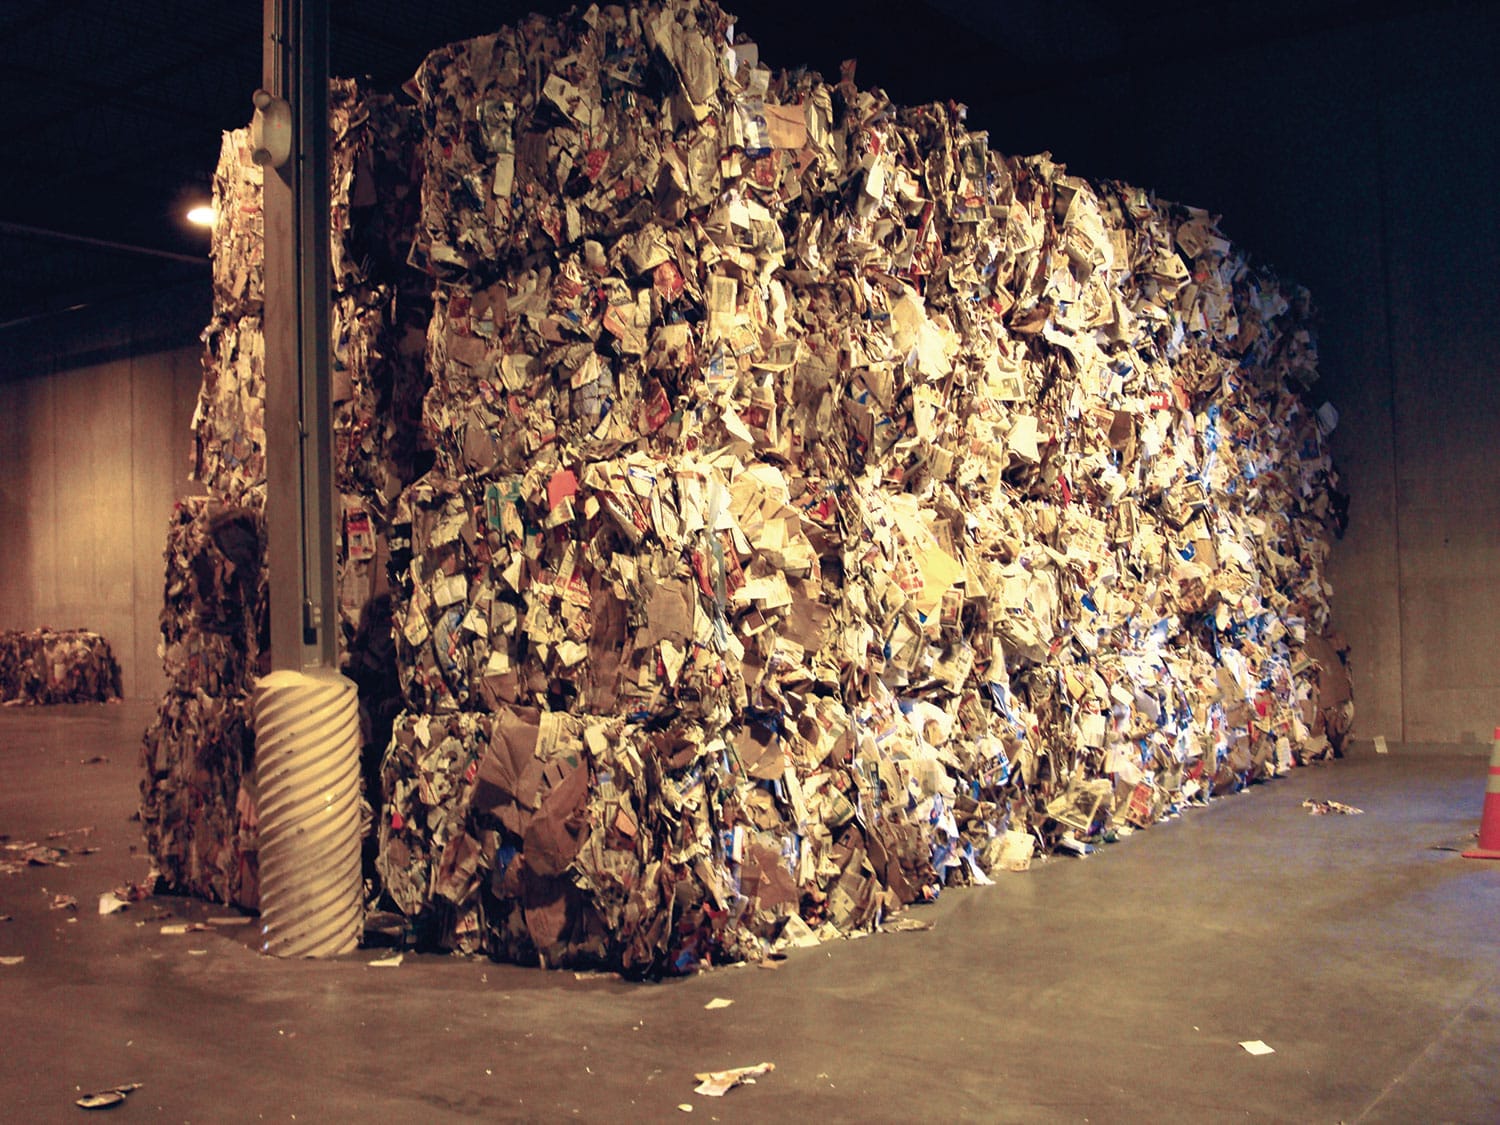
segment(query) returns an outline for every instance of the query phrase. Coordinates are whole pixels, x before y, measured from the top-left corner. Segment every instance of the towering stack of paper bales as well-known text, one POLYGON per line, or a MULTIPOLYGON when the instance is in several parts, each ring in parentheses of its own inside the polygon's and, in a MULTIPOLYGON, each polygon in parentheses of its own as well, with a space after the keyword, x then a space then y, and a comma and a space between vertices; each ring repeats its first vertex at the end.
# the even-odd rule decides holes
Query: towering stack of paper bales
MULTIPOLYGON (((213 236, 215 315, 204 334, 204 381, 194 422, 195 476, 208 492, 178 504, 168 535, 162 653, 170 687, 145 738, 142 819, 153 858, 167 887, 253 907, 258 900, 248 695, 267 668, 267 577, 264 560, 265 483, 262 172, 250 159, 247 132, 226 134, 215 182, 216 225, 213 236)), ((347 82, 335 82, 331 93, 333 230, 332 244, 336 462, 343 499, 343 533, 338 548, 341 648, 347 672, 362 684, 370 737, 382 747, 389 733, 395 690, 379 620, 390 620, 379 550, 392 501, 417 474, 419 432, 415 422, 422 394, 421 335, 430 311, 426 283, 403 263, 418 196, 411 180, 412 114, 347 82), (418 283, 403 289, 403 275, 418 283)))
POLYGON ((420 430, 376 402, 369 429, 429 450, 430 469, 395 498, 398 472, 349 480, 389 545, 395 661, 403 700, 375 793, 380 893, 440 945, 524 961, 667 972, 875 925, 893 910, 1052 848, 1089 841, 1335 751, 1352 715, 1329 629, 1325 565, 1339 497, 1324 439, 1336 416, 1307 395, 1316 373, 1308 300, 1225 241, 1207 212, 1161 203, 1137 187, 1075 178, 1047 157, 1002 158, 952 104, 902 108, 852 80, 765 69, 714 4, 676 0, 542 19, 432 53, 414 79, 421 195, 410 255, 433 287, 420 430))

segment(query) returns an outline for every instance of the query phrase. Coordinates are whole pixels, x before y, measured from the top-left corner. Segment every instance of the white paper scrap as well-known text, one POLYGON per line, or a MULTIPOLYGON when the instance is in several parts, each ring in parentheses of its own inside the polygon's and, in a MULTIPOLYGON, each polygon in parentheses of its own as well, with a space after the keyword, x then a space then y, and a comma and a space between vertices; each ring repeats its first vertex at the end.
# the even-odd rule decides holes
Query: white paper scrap
POLYGON ((707 1072, 695 1074, 700 1083, 693 1091, 699 1095, 715 1097, 721 1097, 734 1087, 745 1084, 754 1084, 755 1078, 775 1070, 775 1064, 771 1062, 763 1062, 758 1064, 715 1072, 707 1072))
POLYGON ((1248 1053, 1254 1056, 1267 1055, 1275 1053, 1274 1049, 1261 1040, 1254 1040, 1252 1041, 1242 1041, 1239 1045, 1248 1053))

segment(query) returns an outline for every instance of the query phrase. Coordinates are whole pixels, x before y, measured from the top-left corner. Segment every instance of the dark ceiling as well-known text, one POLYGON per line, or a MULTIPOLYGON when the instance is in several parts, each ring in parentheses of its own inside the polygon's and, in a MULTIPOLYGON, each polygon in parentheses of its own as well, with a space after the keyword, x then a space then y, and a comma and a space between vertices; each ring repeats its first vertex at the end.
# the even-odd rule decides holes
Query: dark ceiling
MULTIPOLYGON (((255 0, 2 0, 0 12, 0 351, 8 329, 62 319, 66 310, 95 306, 147 290, 174 290, 207 301, 206 234, 181 218, 191 201, 207 198, 221 131, 244 124, 260 77, 261 4, 255 0)), ((968 103, 974 123, 990 128, 995 147, 1014 152, 1043 146, 1007 106, 1077 76, 1201 59, 1247 45, 1432 8, 1414 0, 1271 0, 1214 4, 1161 0, 1145 6, 1088 0, 908 0, 901 5, 779 0, 723 0, 772 66, 806 64, 834 76, 841 58, 858 57, 860 84, 882 86, 901 103, 948 97, 968 103)), ((448 41, 494 30, 528 11, 558 12, 569 4, 500 0, 330 0, 330 70, 343 76, 368 76, 391 90, 410 76, 427 51, 448 41)))

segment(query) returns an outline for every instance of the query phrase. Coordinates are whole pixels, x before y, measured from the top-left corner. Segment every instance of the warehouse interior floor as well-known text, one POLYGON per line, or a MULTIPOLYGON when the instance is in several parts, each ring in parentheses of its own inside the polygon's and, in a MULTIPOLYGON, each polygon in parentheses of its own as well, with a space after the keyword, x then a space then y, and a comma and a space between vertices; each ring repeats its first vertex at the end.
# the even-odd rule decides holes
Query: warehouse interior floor
POLYGON ((1496 1122, 1500 1111, 1500 863, 1461 859, 1478 826, 1488 747, 1357 749, 1348 758, 1225 798, 1081 859, 1052 859, 984 888, 955 889, 907 915, 931 927, 794 951, 774 968, 732 967, 656 984, 408 953, 397 967, 370 966, 388 951, 368 949, 328 962, 284 962, 256 954, 254 922, 224 926, 225 908, 159 896, 101 916, 99 896, 148 872, 135 821, 138 744, 152 708, 132 703, 0 711, 0 861, 14 861, 28 842, 69 848, 68 865, 0 869, 1 1119, 34 1122, 74 1120, 79 1095, 136 1082, 114 1119, 178 1122, 536 1120, 803 1120, 1496 1122), (695 1073, 767 1062, 776 1069, 718 1099, 694 1094, 695 1073), (1344 801, 1364 815, 1309 815, 1307 798, 1344 801), (58 894, 76 897, 76 910, 52 906, 58 894), (1251 1054, 1247 1041, 1262 1041, 1275 1053, 1251 1054))

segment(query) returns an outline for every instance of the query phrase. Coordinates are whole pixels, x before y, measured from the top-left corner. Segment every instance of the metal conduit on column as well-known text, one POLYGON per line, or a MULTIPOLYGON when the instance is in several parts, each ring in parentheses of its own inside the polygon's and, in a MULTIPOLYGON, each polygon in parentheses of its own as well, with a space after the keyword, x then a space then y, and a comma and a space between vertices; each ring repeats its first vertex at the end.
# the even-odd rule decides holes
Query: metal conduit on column
POLYGON ((354 950, 362 930, 362 876, 359 830, 359 730, 355 686, 338 673, 333 558, 335 497, 331 463, 327 14, 324 0, 265 0, 264 86, 255 96, 254 158, 265 167, 264 181, 267 511, 272 663, 275 670, 257 685, 254 704, 263 952, 286 957, 334 956, 354 950))

